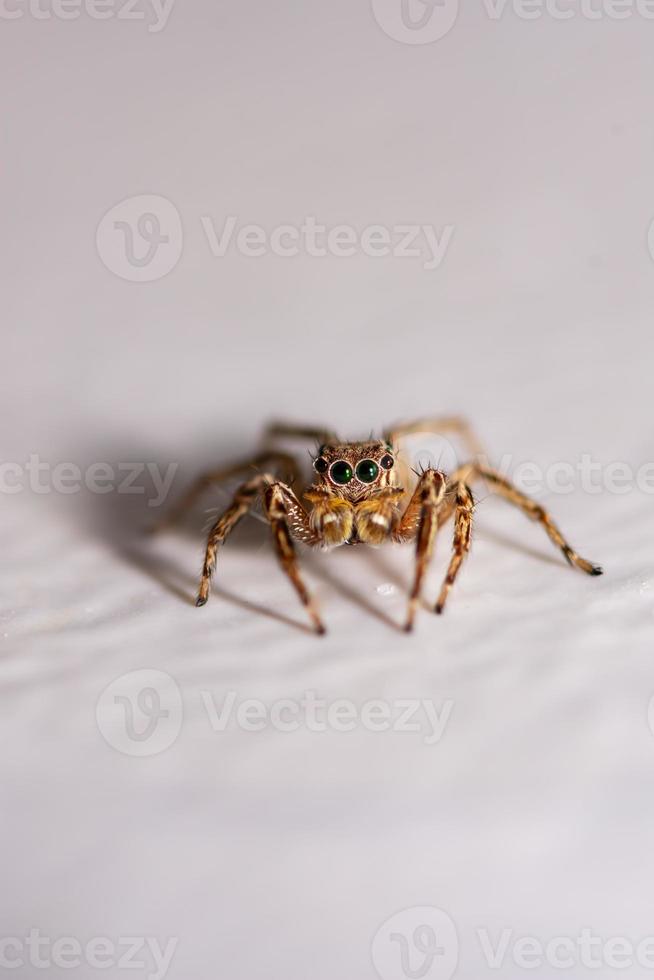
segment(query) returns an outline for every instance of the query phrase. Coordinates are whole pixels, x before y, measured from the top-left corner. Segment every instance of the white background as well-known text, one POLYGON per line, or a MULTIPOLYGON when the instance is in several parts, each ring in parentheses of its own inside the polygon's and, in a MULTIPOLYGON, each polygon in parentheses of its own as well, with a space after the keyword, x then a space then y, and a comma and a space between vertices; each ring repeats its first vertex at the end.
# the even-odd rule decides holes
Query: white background
MULTIPOLYGON (((491 457, 537 462, 625 461, 635 469, 650 460, 653 266, 646 239, 654 210, 652 111, 654 23, 641 15, 588 17, 523 19, 510 6, 495 20, 479 0, 466 0, 451 31, 429 44, 405 44, 382 31, 368 3, 237 3, 178 0, 163 31, 149 31, 147 19, 39 19, 25 7, 19 19, 0 18, 3 115, 2 248, 4 367, 0 398, 4 461, 150 462, 180 464, 170 500, 203 468, 249 454, 270 417, 325 422, 354 439, 401 417, 459 412, 472 419, 491 457), (454 235, 441 267, 427 271, 418 258, 212 255, 200 219, 210 215, 219 230, 228 215, 270 229, 314 217, 325 225, 454 225, 454 235), (95 234, 105 213, 124 199, 153 194, 170 201, 181 217, 180 256, 168 275, 150 282, 130 282, 110 270, 95 234)), ((1 823, 3 936, 138 937, 178 938, 170 978, 365 980, 376 976, 370 948, 381 923, 400 910, 434 905, 452 917, 458 937, 458 977, 649 976, 649 969, 520 969, 508 956, 499 974, 485 963, 476 933, 578 937, 583 929, 636 941, 654 933, 651 910, 654 741, 646 717, 652 692, 652 495, 640 491, 588 493, 577 483, 572 494, 539 493, 582 554, 605 565, 605 577, 591 580, 569 569, 538 528, 480 488, 473 549, 442 618, 422 611, 413 636, 400 633, 412 560, 410 548, 301 555, 329 631, 316 639, 274 561, 262 522, 246 522, 220 556, 215 595, 202 611, 192 606, 207 515, 226 503, 225 490, 204 501, 188 531, 149 542, 140 532, 154 515, 146 494, 2 494, 1 823), (201 692, 273 701, 312 692, 328 701, 416 698, 454 705, 443 737, 432 746, 418 733, 354 731, 212 731, 201 692), (96 721, 96 703, 107 684, 142 667, 169 673, 181 691, 184 721, 172 746, 138 759, 106 743, 96 721)), ((393 941, 376 965, 384 980, 404 977, 393 941)), ((81 966, 52 976, 144 976, 148 973, 81 966)), ((435 597, 447 558, 446 531, 425 594, 435 597)), ((27 961, 15 978, 45 975, 27 961)), ((450 977, 439 959, 427 977, 450 977)))

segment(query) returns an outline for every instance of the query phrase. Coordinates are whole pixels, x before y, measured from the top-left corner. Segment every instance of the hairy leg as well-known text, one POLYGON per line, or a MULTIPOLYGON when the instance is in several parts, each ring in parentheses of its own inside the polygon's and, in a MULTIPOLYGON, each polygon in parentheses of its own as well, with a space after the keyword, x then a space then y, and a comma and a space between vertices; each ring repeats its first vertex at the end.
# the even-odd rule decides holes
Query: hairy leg
POLYGON ((540 523, 544 528, 553 544, 560 549, 569 564, 591 575, 602 575, 601 567, 581 557, 569 544, 545 508, 518 489, 495 469, 473 462, 463 466, 452 475, 452 480, 468 480, 477 478, 486 480, 504 499, 520 508, 529 518, 540 523))
POLYGON ((235 493, 231 504, 216 521, 209 531, 200 585, 196 605, 201 606, 207 602, 209 594, 211 578, 215 568, 217 551, 228 535, 232 531, 253 505, 267 480, 274 479, 266 474, 259 474, 240 486, 235 493))
POLYGON ((406 423, 399 423, 386 432, 384 437, 393 447, 403 438, 410 435, 422 433, 439 435, 450 433, 459 437, 466 446, 468 450, 474 457, 483 456, 483 451, 480 443, 467 420, 457 416, 450 417, 426 417, 406 423))
POLYGON ((446 479, 443 473, 428 468, 421 476, 414 492, 393 536, 395 541, 406 541, 416 538, 416 559, 414 579, 410 594, 405 628, 408 632, 412 629, 415 616, 420 600, 424 577, 432 557, 436 532, 438 528, 438 512, 446 492, 446 479))
POLYGON ((310 544, 319 543, 309 524, 309 517, 290 487, 278 483, 273 475, 264 473, 257 475, 239 487, 235 493, 231 504, 217 520, 209 531, 200 586, 196 605, 201 606, 205 604, 209 595, 211 578, 215 568, 217 551, 228 535, 252 506, 264 490, 271 485, 284 486, 285 491, 288 523, 296 537, 310 544))
POLYGON ((448 594, 455 580, 464 558, 470 548, 474 503, 472 494, 468 486, 464 482, 459 482, 454 485, 454 505, 455 521, 453 541, 453 553, 448 568, 435 608, 436 613, 442 613, 448 594))
POLYGON ((267 426, 264 436, 265 439, 284 438, 294 438, 317 442, 319 444, 326 444, 332 442, 338 442, 338 437, 334 432, 322 426, 306 425, 300 425, 278 421, 274 421, 267 426))
POLYGON ((211 485, 227 480, 250 469, 256 469, 268 463, 274 463, 279 471, 283 471, 289 483, 294 484, 299 478, 299 469, 296 459, 288 454, 271 450, 263 451, 252 458, 218 469, 207 472, 199 476, 168 514, 153 526, 152 531, 158 532, 174 525, 188 512, 211 485))
POLYGON ((307 612, 317 634, 325 634, 325 628, 318 614, 313 601, 300 574, 295 550, 289 525, 292 519, 293 500, 289 498, 289 488, 276 481, 266 488, 264 502, 265 512, 271 525, 273 540, 281 567, 290 580, 301 602, 307 612))

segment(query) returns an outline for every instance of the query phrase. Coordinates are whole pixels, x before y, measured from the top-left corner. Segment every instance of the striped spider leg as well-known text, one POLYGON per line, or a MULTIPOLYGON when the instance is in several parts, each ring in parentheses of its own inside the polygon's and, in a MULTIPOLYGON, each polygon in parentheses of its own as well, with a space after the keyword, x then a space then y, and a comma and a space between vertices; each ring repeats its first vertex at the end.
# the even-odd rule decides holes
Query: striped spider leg
POLYGON ((389 429, 384 437, 391 446, 398 446, 405 437, 418 434, 435 435, 451 434, 459 438, 473 458, 485 457, 481 444, 469 423, 464 419, 458 416, 446 416, 442 417, 429 417, 397 424, 389 429))
POLYGON ((276 464, 279 469, 287 475, 288 481, 292 486, 299 481, 299 468, 296 459, 292 455, 272 449, 264 449, 253 457, 228 466, 206 472, 198 476, 169 513, 151 527, 151 533, 157 533, 170 528, 177 524, 193 507, 211 486, 228 480, 248 470, 257 470, 269 463, 276 464))
POLYGON ((436 613, 442 613, 447 598, 465 556, 470 548, 474 500, 468 483, 482 479, 488 482, 503 498, 521 509, 526 516, 542 525, 554 545, 560 549, 569 564, 592 576, 602 575, 603 571, 601 567, 581 557, 570 545, 545 508, 518 489, 507 479, 495 470, 477 462, 470 462, 457 469, 448 480, 448 488, 438 515, 438 527, 442 527, 453 514, 455 521, 453 543, 453 552, 445 579, 435 606, 436 613))
POLYGON ((233 477, 250 469, 258 470, 267 465, 274 464, 279 472, 283 473, 287 483, 293 487, 300 483, 300 468, 294 456, 268 444, 280 438, 292 438, 313 440, 319 443, 335 438, 334 434, 324 427, 291 425, 281 422, 273 422, 265 430, 262 450, 254 456, 231 465, 206 472, 197 477, 193 483, 171 511, 150 529, 154 533, 167 529, 178 523, 182 518, 197 502, 210 486, 226 481, 233 477))
POLYGON ((291 582, 301 602, 306 609, 316 633, 321 634, 325 631, 312 599, 300 574, 293 539, 294 537, 308 544, 318 544, 319 539, 311 525, 309 516, 291 488, 267 472, 252 478, 237 489, 231 504, 215 523, 209 532, 196 606, 203 606, 208 601, 211 578, 215 569, 217 552, 228 535, 251 508, 258 498, 263 498, 264 513, 271 526, 273 541, 281 567, 291 582))
POLYGON ((393 536, 394 541, 416 541, 416 563, 413 583, 409 596, 409 602, 405 631, 412 631, 416 612, 420 602, 424 578, 432 558, 437 531, 444 520, 443 514, 448 496, 453 500, 450 506, 455 514, 455 525, 452 555, 436 608, 440 612, 465 556, 470 547, 472 519, 474 505, 471 492, 463 481, 448 482, 445 474, 438 470, 428 469, 422 473, 412 496, 393 536))
POLYGON ((473 461, 460 467, 452 476, 452 481, 462 481, 485 480, 501 497, 519 508, 528 518, 541 524, 554 545, 560 549, 567 563, 592 576, 597 576, 603 573, 601 566, 581 557, 570 545, 557 525, 549 514, 547 510, 526 494, 519 490, 515 485, 496 470, 477 461, 473 461))
POLYGON ((481 479, 487 481, 504 499, 518 507, 531 519, 541 523, 551 540, 562 552, 569 564, 592 576, 603 574, 601 567, 581 557, 569 544, 545 508, 519 490, 506 478, 486 464, 486 457, 477 438, 468 423, 459 417, 422 419, 394 427, 386 437, 395 444, 407 435, 422 433, 438 433, 451 432, 460 437, 474 455, 474 459, 458 468, 448 479, 447 487, 437 506, 436 530, 432 518, 422 518, 420 502, 421 484, 429 470, 421 478, 394 540, 408 540, 415 536, 417 541, 417 563, 406 628, 411 629, 416 608, 419 602, 423 576, 430 560, 436 532, 454 514, 453 554, 435 608, 436 613, 441 613, 464 558, 470 548, 474 502, 469 483, 481 479))

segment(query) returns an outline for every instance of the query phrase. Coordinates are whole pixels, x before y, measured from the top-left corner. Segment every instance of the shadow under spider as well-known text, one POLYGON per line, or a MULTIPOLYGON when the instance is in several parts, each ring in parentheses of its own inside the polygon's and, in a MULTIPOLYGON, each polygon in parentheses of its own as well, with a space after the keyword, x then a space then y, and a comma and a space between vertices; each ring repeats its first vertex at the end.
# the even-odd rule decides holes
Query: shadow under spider
POLYGON ((353 588, 351 584, 342 582, 340 578, 325 567, 325 563, 309 560, 303 563, 310 568, 312 574, 334 589, 337 593, 362 609, 367 613, 379 619, 386 625, 400 632, 404 632, 403 626, 394 620, 380 609, 361 592, 353 588))
MULTIPOLYGON (((207 531, 213 520, 228 505, 232 487, 225 486, 209 492, 199 505, 179 527, 153 539, 146 533, 160 512, 149 506, 145 496, 115 493, 91 497, 88 501, 89 532, 102 539, 118 558, 147 575, 177 599, 189 605, 194 603, 207 531), (154 543, 164 537, 181 535, 198 543, 197 574, 188 572, 168 556, 163 556, 154 543)), ((339 595, 387 625, 401 632, 403 628, 359 590, 343 582, 325 560, 313 555, 310 549, 298 547, 299 566, 332 588, 339 595)), ((251 551, 255 560, 255 552, 272 545, 268 523, 254 514, 237 527, 225 547, 251 551)), ((276 610, 240 597, 223 587, 220 567, 212 591, 213 597, 311 634, 311 627, 276 610)), ((386 552, 381 548, 366 549, 370 567, 406 595, 409 587, 407 577, 390 558, 390 546, 386 546, 386 552)), ((555 556, 491 530, 484 530, 484 537, 492 542, 560 567, 561 563, 555 556)), ((207 454, 202 452, 202 465, 185 465, 185 474, 176 476, 182 489, 191 482, 188 474, 206 467, 207 454)), ((104 459, 142 459, 148 456, 133 450, 104 454, 104 459)), ((444 547, 449 532, 444 527, 439 536, 438 552, 444 547)), ((96 446, 90 459, 98 458, 96 446)), ((74 519, 79 522, 81 514, 77 512, 74 519)), ((222 456, 229 457, 230 453, 225 451, 222 456)))
MULTIPOLYGON (((192 519, 181 526, 154 536, 142 531, 140 545, 124 549, 122 556, 152 578, 172 595, 187 605, 195 607, 207 528, 206 519, 200 526, 198 521, 192 519), (197 574, 184 571, 179 564, 169 557, 163 557, 155 549, 155 543, 164 537, 192 539, 198 542, 197 574)), ((210 601, 221 600, 253 613, 270 618, 308 634, 315 634, 310 625, 250 599, 238 595, 224 586, 224 577, 221 573, 221 554, 219 554, 217 569, 212 582, 210 601)), ((225 547, 253 553, 252 559, 268 542, 263 528, 257 527, 257 521, 245 519, 234 531, 225 547)))
POLYGON ((559 559, 556 554, 551 554, 545 551, 541 551, 536 547, 532 547, 501 533, 484 528, 483 535, 484 539, 508 549, 521 554, 555 566, 559 568, 567 568, 566 562, 559 559))

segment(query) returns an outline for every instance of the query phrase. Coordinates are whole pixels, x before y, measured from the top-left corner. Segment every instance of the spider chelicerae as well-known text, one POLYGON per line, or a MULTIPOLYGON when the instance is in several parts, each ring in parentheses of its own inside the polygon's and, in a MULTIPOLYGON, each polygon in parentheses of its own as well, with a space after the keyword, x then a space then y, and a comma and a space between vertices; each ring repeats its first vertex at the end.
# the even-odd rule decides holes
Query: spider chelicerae
POLYGON ((326 631, 299 571, 294 539, 312 547, 330 548, 343 545, 416 542, 415 571, 409 597, 405 630, 411 631, 421 598, 424 578, 431 560, 437 531, 453 516, 452 555, 434 610, 440 614, 463 561, 470 548, 474 501, 470 483, 482 478, 501 496, 521 509, 530 519, 539 522, 570 564, 590 575, 601 575, 603 569, 576 554, 546 510, 488 464, 466 420, 456 417, 419 420, 394 427, 378 440, 343 442, 330 430, 275 424, 267 428, 263 448, 254 458, 200 476, 159 528, 175 523, 209 486, 253 468, 257 472, 238 487, 231 503, 210 528, 196 606, 206 604, 219 546, 259 499, 271 528, 274 545, 282 568, 307 611, 317 634, 326 631), (449 474, 432 467, 416 472, 417 482, 411 490, 404 486, 402 459, 398 456, 403 438, 420 433, 440 434, 453 433, 465 442, 472 458, 449 474), (319 447, 313 459, 314 482, 302 491, 297 458, 270 445, 279 438, 313 439, 319 447))

